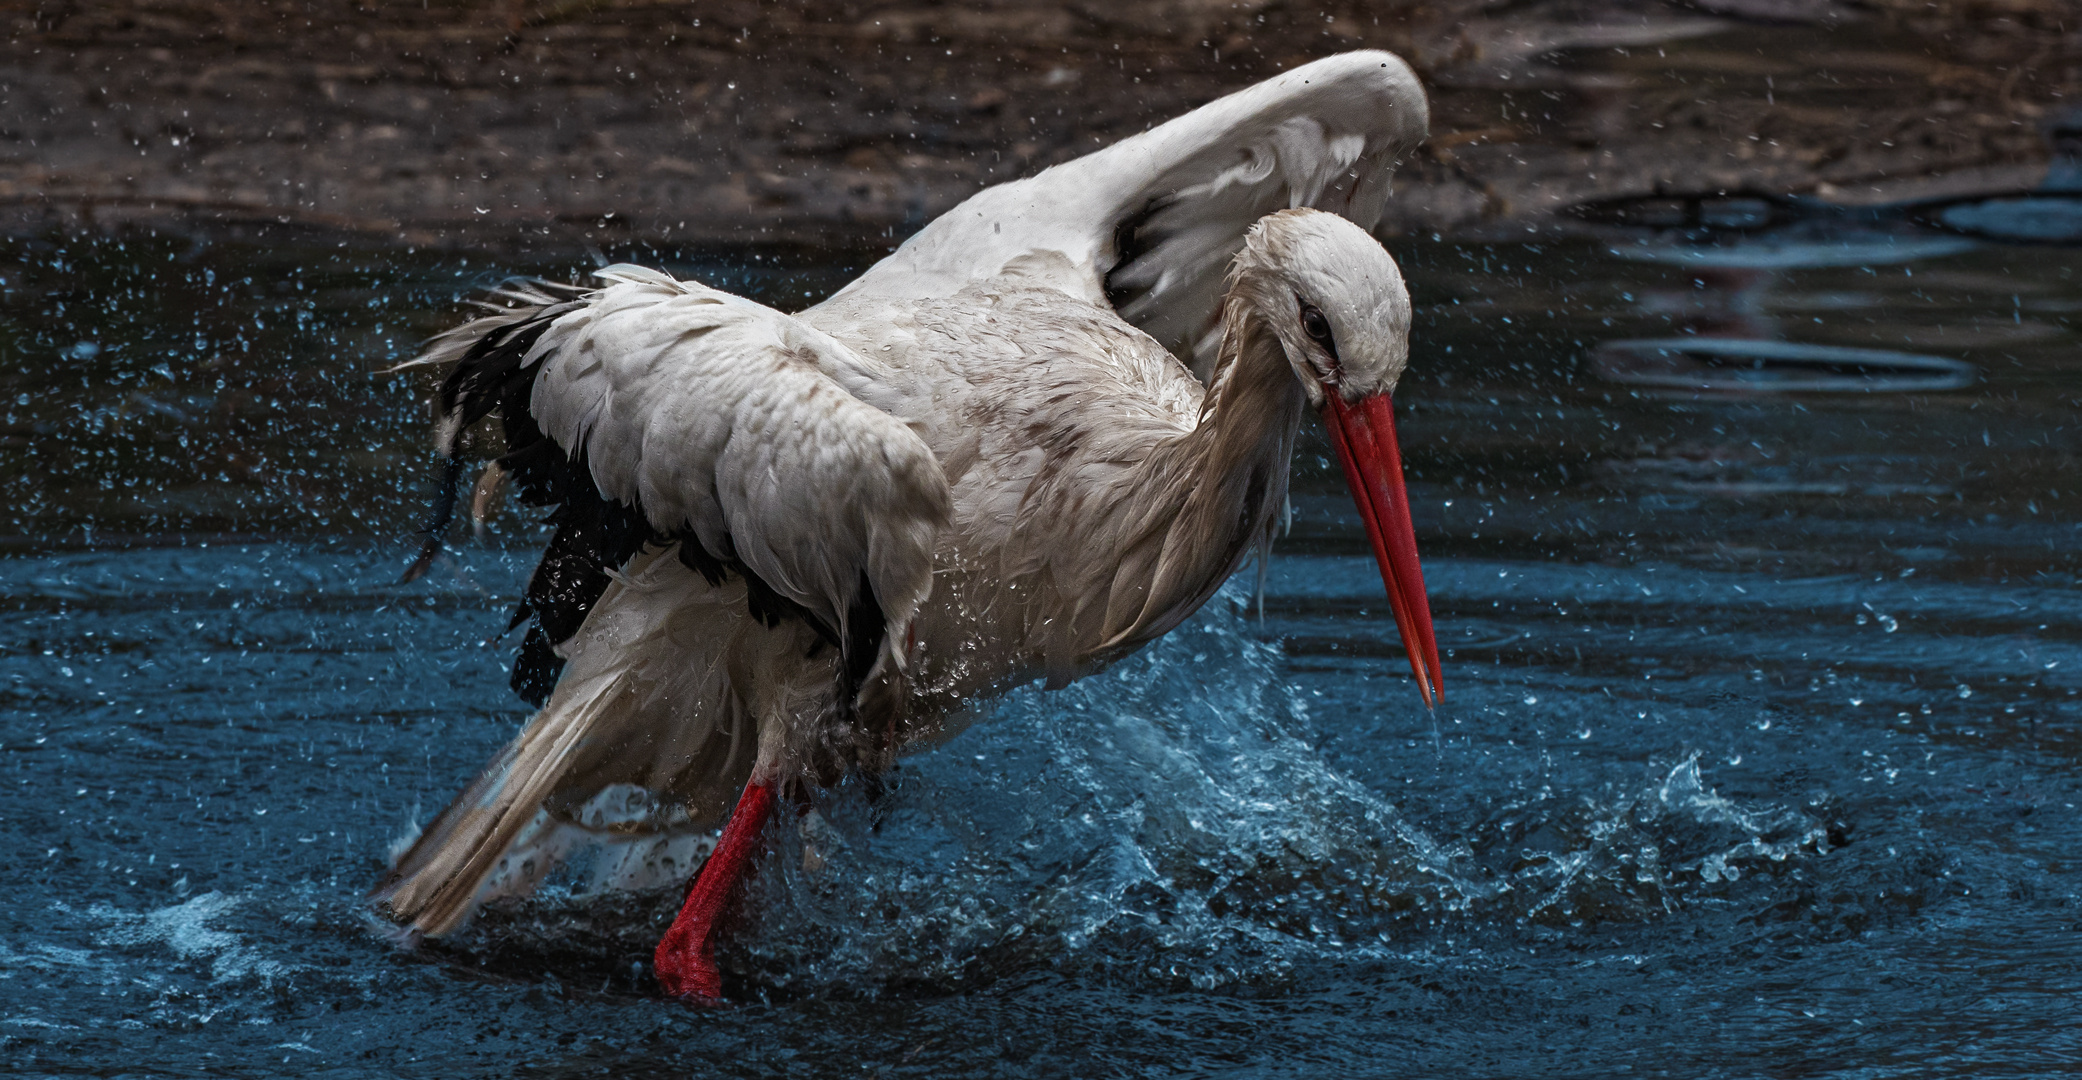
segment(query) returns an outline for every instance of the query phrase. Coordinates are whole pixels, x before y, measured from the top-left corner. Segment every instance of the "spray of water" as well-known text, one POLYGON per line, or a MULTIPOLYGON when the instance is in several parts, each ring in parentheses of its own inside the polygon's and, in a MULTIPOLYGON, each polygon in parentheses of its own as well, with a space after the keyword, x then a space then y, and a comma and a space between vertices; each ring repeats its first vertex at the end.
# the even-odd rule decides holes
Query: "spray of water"
POLYGON ((1750 860, 1779 860, 1822 841, 1815 822, 1789 810, 1741 808, 1707 789, 1691 756, 1640 790, 1608 800, 1538 798, 1537 816, 1566 837, 1559 852, 1500 864, 1461 840, 1443 844, 1408 822, 1386 798, 1330 767, 1315 747, 1315 718, 1283 673, 1277 647, 1250 637, 1242 592, 1223 596, 1192 623, 1109 672, 1053 693, 1028 687, 999 700, 965 737, 904 765, 893 791, 875 806, 847 790, 783 828, 726 960, 774 988, 882 987, 949 991, 1033 969, 1203 988, 1278 980, 1298 965, 1323 959, 1385 957, 1421 947, 1426 928, 1474 920, 1508 923, 1653 918, 1692 883, 1732 880, 1750 860))

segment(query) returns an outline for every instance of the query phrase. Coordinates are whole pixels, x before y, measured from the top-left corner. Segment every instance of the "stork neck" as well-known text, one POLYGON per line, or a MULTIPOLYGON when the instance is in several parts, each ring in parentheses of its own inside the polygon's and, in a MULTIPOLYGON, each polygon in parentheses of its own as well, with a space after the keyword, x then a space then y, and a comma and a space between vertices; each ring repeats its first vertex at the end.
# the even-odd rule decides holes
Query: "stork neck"
POLYGON ((1285 499, 1292 446, 1306 400, 1276 335, 1246 305, 1232 300, 1224 308, 1224 338, 1214 375, 1194 430, 1156 449, 1143 464, 1140 484, 1147 527, 1130 537, 1118 560, 1102 639, 1110 646, 1131 646, 1169 631, 1206 601, 1234 571, 1253 544, 1269 541, 1275 515, 1285 499))
POLYGON ((1213 586, 1232 572, 1254 540, 1269 539, 1273 520, 1285 503, 1294 440, 1308 401, 1277 336, 1251 306, 1233 299, 1225 305, 1223 343, 1196 428, 1186 439, 1193 457, 1194 484, 1181 516, 1197 518, 1195 525, 1223 552, 1213 586))
POLYGON ((1293 443, 1307 399, 1276 334, 1248 305, 1233 299, 1225 305, 1223 338, 1211 384, 1202 404, 1200 420, 1190 438, 1205 457, 1203 468, 1222 470, 1260 459, 1276 462, 1285 489, 1284 478, 1293 443))

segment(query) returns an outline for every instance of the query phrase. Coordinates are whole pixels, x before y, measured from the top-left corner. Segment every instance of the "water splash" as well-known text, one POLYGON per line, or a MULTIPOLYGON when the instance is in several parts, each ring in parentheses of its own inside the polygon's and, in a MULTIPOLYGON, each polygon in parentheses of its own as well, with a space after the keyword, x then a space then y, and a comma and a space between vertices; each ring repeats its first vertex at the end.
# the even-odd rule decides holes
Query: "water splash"
POLYGON ((101 903, 88 909, 87 916, 106 925, 97 936, 98 943, 111 946, 161 946, 185 961, 208 960, 213 984, 254 979, 268 986, 289 973, 288 966, 265 955, 260 948, 247 944, 238 934, 211 926, 244 904, 244 899, 211 890, 180 903, 140 914, 101 903))
POLYGON ((1742 877, 1746 867, 1758 868, 1830 850, 1828 827, 1814 816, 1779 805, 1746 805, 1719 795, 1703 781, 1697 752, 1690 753, 1645 787, 1604 798, 1581 795, 1566 800, 1547 787, 1529 797, 1510 801, 1470 838, 1479 859, 1498 870, 1507 910, 1521 922, 1547 926, 1636 921, 1661 916, 1742 877))
POLYGON ((1412 912, 1456 909, 1493 890, 1456 872, 1453 859, 1373 792, 1328 767, 1312 745, 1307 707, 1280 673, 1278 649, 1245 636, 1238 590, 1194 621, 1113 670, 1054 693, 1022 688, 993 705, 974 730, 941 750, 904 765, 901 782, 879 808, 846 796, 828 802, 778 847, 815 852, 810 860, 783 858, 754 890, 758 926, 744 957, 777 983, 917 982, 947 988, 1029 967, 1102 970, 1206 987, 1278 973, 1304 953, 1377 941, 1385 927, 1412 912))
POLYGON ((1684 890, 1735 879, 1743 866, 1827 848, 1820 824, 1787 808, 1741 806, 1706 787, 1693 754, 1641 789, 1607 802, 1578 797, 1572 807, 1545 788, 1514 807, 1542 834, 1547 851, 1524 851, 1525 833, 1507 826, 1445 843, 1413 825, 1381 795, 1331 767, 1317 750, 1309 707, 1284 674, 1278 648, 1247 636, 1242 591, 1233 591, 1176 633, 1110 672, 1053 693, 1022 689, 999 702, 969 735, 904 767, 902 781, 881 807, 842 795, 793 826, 751 894, 751 929, 726 948, 726 958, 773 988, 881 987, 945 992, 1034 969, 1201 988, 1277 981, 1306 961, 1407 956, 1434 927, 1652 918, 1679 903, 1684 890))
MULTIPOLYGON (((1439 936, 1658 919, 1698 896, 1719 895, 1748 872, 1829 848, 1821 822, 1794 809, 1734 801, 1711 790, 1693 753, 1617 793, 1581 794, 1534 778, 1462 835, 1441 839, 1414 825, 1386 797, 1331 765, 1317 747, 1317 718, 1287 674, 1279 647, 1249 635, 1246 590, 1232 587, 1185 626, 1112 670, 1054 692, 1025 687, 989 704, 966 735, 903 763, 878 801, 847 785, 778 824, 718 961, 739 983, 769 994, 949 994, 1041 972, 1166 988, 1272 985, 1329 961, 1397 961, 1436 950, 1439 936)), ((640 990, 651 947, 677 907, 679 889, 607 891, 581 858, 530 899, 490 904, 468 935, 432 946, 479 964, 521 972, 566 971, 640 990)))

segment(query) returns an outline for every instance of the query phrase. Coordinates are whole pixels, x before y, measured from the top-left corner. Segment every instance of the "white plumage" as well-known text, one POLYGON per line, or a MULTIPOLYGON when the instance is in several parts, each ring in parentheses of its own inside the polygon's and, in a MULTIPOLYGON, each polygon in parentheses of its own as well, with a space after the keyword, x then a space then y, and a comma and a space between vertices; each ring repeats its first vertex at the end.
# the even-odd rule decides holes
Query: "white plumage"
POLYGON ((855 353, 805 323, 753 302, 641 267, 615 265, 595 275, 609 284, 592 295, 590 303, 555 320, 529 350, 524 361, 539 364, 529 408, 541 430, 563 448, 584 448, 601 496, 644 509, 652 528, 665 534, 685 532, 720 558, 739 560, 774 588, 845 634, 848 601, 865 572, 897 637, 930 589, 933 536, 948 514, 947 483, 931 450, 902 422, 849 394, 833 376, 853 382, 874 377, 855 353))
MULTIPOLYGON (((1387 53, 1360 52, 1312 63, 1079 160, 982 192, 936 221, 831 299, 794 317, 641 267, 607 267, 593 292, 512 291, 516 304, 439 338, 424 361, 452 365, 443 393, 443 450, 474 420, 497 411, 510 449, 500 465, 560 526, 521 612, 537 621, 516 685, 555 686, 541 712, 406 853, 376 895, 423 933, 452 931, 488 896, 528 889, 558 856, 591 834, 652 835, 660 876, 684 876, 686 848, 668 838, 720 821, 741 786, 739 810, 658 958, 673 992, 714 996, 707 935, 776 788, 883 768, 898 749, 945 736, 961 702, 1042 675, 1057 684, 1101 667, 1175 626, 1205 601, 1253 547, 1267 544, 1284 496, 1293 440, 1305 408, 1323 409, 1363 511, 1428 699, 1438 672, 1401 487, 1386 399, 1407 360, 1409 302, 1393 263, 1364 230, 1379 218, 1394 161, 1425 136, 1425 100, 1408 68, 1387 53)), ((621 858, 614 880, 639 878, 621 858)))
POLYGON ((831 308, 946 297, 969 283, 1013 275, 1103 304, 1110 294, 1122 317, 1183 358, 1206 380, 1218 340, 1213 336, 1224 276, 1250 225, 1278 209, 1312 207, 1333 212, 1370 231, 1387 203, 1395 162, 1427 137, 1428 113, 1422 88, 1406 64, 1391 54, 1367 50, 1320 60, 1222 98, 1125 141, 1023 180, 988 188, 938 219, 806 317, 824 326, 819 313, 831 308), (1135 233, 1130 251, 1118 250, 1123 225, 1135 233))

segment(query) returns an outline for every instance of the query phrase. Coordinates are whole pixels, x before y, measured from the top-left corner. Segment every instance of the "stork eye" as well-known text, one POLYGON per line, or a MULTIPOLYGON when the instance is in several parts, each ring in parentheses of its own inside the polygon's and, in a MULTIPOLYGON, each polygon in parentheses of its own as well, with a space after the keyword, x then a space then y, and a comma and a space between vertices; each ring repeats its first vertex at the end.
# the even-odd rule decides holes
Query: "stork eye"
POLYGON ((1300 322, 1305 334, 1323 348, 1333 360, 1339 358, 1329 322, 1320 310, 1313 306, 1304 302, 1301 307, 1300 322))

